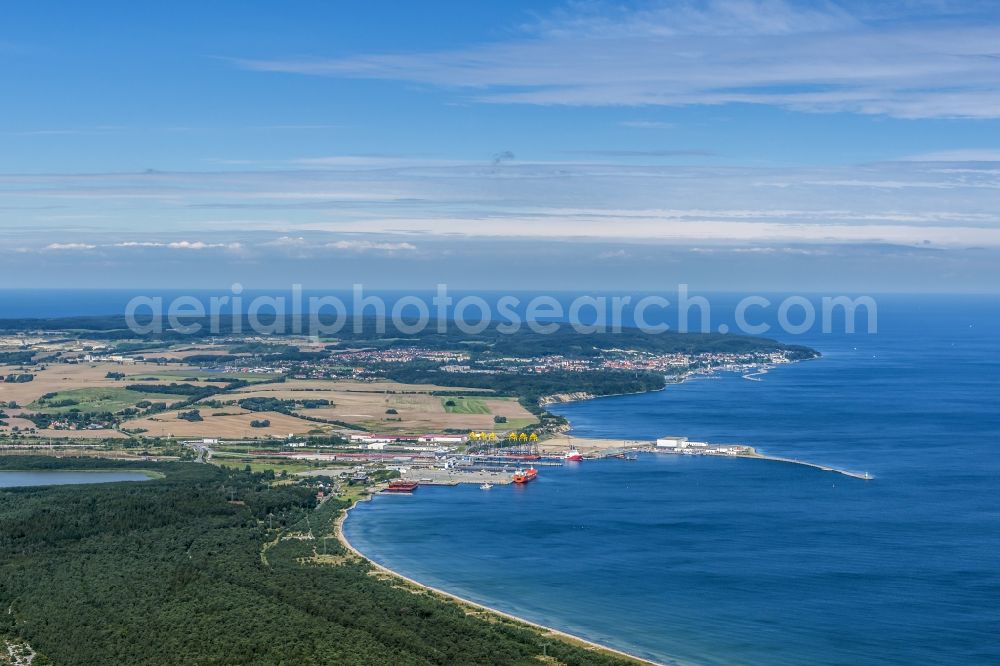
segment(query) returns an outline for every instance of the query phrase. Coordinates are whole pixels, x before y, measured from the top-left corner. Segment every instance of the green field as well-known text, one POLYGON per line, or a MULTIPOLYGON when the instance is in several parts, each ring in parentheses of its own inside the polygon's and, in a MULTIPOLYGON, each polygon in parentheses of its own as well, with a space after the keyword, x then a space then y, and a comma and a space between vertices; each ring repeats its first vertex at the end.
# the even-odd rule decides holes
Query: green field
POLYGON ((534 418, 510 418, 507 423, 500 424, 496 427, 508 430, 520 430, 538 423, 538 420, 534 418))
POLYGON ((270 470, 278 474, 283 471, 292 474, 313 469, 315 467, 305 462, 284 460, 264 460, 253 458, 226 456, 216 453, 210 461, 214 464, 243 469, 248 465, 253 473, 257 473, 270 470))
POLYGON ((67 413, 72 410, 78 410, 85 413, 104 412, 116 412, 129 407, 133 407, 139 402, 144 400, 159 402, 173 403, 184 399, 184 396, 139 392, 117 387, 91 387, 57 392, 53 397, 44 400, 40 399, 26 406, 28 410, 53 414, 67 413), (76 404, 61 406, 53 406, 63 400, 73 400, 76 404))
POLYGON ((449 397, 447 398, 442 398, 442 403, 447 413, 470 414, 491 414, 490 410, 482 399, 466 397, 449 397))

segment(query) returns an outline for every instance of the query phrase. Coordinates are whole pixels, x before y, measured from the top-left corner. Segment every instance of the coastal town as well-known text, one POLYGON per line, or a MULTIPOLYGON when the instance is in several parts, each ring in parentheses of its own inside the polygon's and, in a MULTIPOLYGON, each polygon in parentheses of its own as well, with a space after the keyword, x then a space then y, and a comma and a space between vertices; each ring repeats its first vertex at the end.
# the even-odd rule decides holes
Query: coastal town
POLYGON ((213 338, 195 346, 161 347, 150 345, 140 352, 122 353, 119 345, 90 341, 69 343, 46 337, 0 336, 0 357, 58 361, 66 363, 114 363, 124 365, 191 365, 195 363, 220 373, 271 374, 310 379, 354 379, 365 380, 387 377, 389 367, 423 361, 446 373, 491 375, 608 370, 630 372, 656 372, 679 376, 724 371, 741 372, 765 366, 788 363, 794 357, 784 350, 765 350, 742 352, 657 353, 645 350, 605 348, 585 357, 549 353, 532 356, 500 356, 413 346, 385 348, 348 348, 311 338, 285 337, 277 345, 273 339, 259 337, 213 338))
POLYGON ((61 331, 43 333, 23 332, 0 337, 0 379, 0 452, 55 450, 187 458, 218 464, 247 465, 303 478, 327 475, 379 491, 393 478, 411 491, 422 484, 449 485, 472 483, 487 487, 534 479, 543 468, 599 459, 633 460, 641 454, 767 458, 743 443, 706 443, 679 436, 646 441, 579 438, 567 433, 571 425, 547 409, 550 404, 608 394, 656 389, 702 375, 728 373, 752 379, 772 369, 804 358, 801 350, 780 347, 731 351, 702 350, 661 352, 625 347, 596 347, 585 354, 548 353, 515 355, 410 344, 397 346, 347 344, 341 341, 308 338, 218 337, 186 345, 132 340, 108 342, 79 336, 79 332, 61 331))

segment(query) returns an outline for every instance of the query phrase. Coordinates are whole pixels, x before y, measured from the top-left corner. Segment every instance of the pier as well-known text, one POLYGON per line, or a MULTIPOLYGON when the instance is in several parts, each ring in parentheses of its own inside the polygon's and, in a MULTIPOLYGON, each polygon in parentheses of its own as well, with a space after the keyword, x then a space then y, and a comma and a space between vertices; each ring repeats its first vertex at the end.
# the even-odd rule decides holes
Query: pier
POLYGON ((861 480, 870 480, 874 478, 867 472, 863 473, 797 459, 760 453, 752 446, 745 444, 713 444, 703 441, 691 441, 685 436, 662 436, 655 441, 655 445, 646 449, 658 453, 664 453, 678 455, 702 455, 747 458, 799 465, 813 468, 822 471, 834 472, 845 476, 861 480))
POLYGON ((662 454, 679 455, 712 456, 751 459, 798 465, 808 467, 822 471, 830 472, 861 480, 873 480, 873 476, 867 472, 863 473, 797 459, 765 454, 759 452, 751 446, 743 445, 708 445, 702 448, 686 448, 682 449, 666 448, 650 448, 645 451, 662 454))
POLYGON ((823 471, 831 472, 862 480, 871 480, 875 477, 866 472, 862 473, 796 459, 768 455, 759 453, 751 448, 752 454, 746 454, 737 457, 744 457, 799 465, 809 467, 823 471))

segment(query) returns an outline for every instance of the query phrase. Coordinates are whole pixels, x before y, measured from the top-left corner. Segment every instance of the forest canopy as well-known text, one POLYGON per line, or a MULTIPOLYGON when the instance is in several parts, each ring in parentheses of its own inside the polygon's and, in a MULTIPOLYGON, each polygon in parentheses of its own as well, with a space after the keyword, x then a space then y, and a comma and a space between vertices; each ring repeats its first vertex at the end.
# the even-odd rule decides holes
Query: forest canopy
POLYGON ((274 485, 270 475, 203 464, 0 456, 0 469, 144 469, 162 473, 164 478, 141 482, 6 489, 0 490, 0 608, 0 635, 19 636, 56 664, 305 664, 536 664, 543 651, 565 665, 616 664, 624 661, 542 636, 535 630, 505 620, 483 621, 462 608, 369 575, 369 565, 350 558, 333 537, 323 547, 338 563, 320 564, 315 557, 320 539, 275 539, 291 530, 320 537, 331 532, 343 505, 331 499, 317 509, 315 490, 305 485, 274 485))

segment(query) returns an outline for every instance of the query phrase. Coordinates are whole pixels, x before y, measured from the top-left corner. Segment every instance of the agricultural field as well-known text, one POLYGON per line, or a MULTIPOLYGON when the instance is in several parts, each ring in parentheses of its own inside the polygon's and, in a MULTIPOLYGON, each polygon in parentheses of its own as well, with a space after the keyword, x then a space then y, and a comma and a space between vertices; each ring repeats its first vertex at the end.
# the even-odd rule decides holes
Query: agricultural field
MULTIPOLYGON (((0 382, 0 403, 13 401, 20 405, 27 405, 45 394, 86 388, 121 387, 132 382, 152 383, 142 379, 149 377, 164 383, 179 382, 188 377, 197 377, 207 379, 222 379, 228 376, 217 373, 206 373, 194 367, 184 366, 167 367, 150 363, 121 364, 115 363, 89 363, 69 364, 61 363, 42 366, 30 366, 25 370, 19 370, 19 366, 0 366, 0 375, 25 372, 35 375, 33 381, 22 383, 12 383, 0 382), (107 377, 108 373, 120 373, 125 375, 124 379, 118 380, 107 377)), ((240 374, 231 378, 266 381, 271 378, 262 375, 240 374)))
POLYGON ((308 415, 360 425, 366 429, 381 432, 416 434, 449 430, 491 430, 497 427, 494 422, 495 414, 508 417, 507 428, 522 427, 535 421, 534 417, 515 400, 508 398, 486 398, 478 400, 480 410, 448 411, 441 397, 424 394, 367 394, 351 392, 338 395, 332 394, 328 397, 335 406, 318 408, 302 412, 308 415))
POLYGON ((131 420, 122 424, 120 428, 133 431, 144 430, 143 436, 208 437, 227 439, 285 438, 292 434, 298 435, 318 431, 323 434, 332 428, 277 412, 244 412, 238 409, 228 408, 220 410, 199 408, 203 421, 190 421, 179 418, 177 412, 168 412, 131 420), (266 427, 252 427, 251 422, 256 420, 267 420, 271 424, 266 427), (213 416, 213 412, 226 412, 226 416, 213 416))
MULTIPOLYGON (((412 434, 446 431, 518 429, 536 422, 536 418, 512 398, 494 396, 490 390, 378 381, 289 380, 273 383, 274 376, 260 374, 212 373, 190 366, 166 366, 153 363, 122 364, 107 362, 35 366, 27 370, 35 376, 33 382, 0 384, 0 403, 16 402, 18 408, 7 408, 7 432, 16 426, 23 431, 35 427, 19 416, 23 413, 65 414, 75 409, 83 413, 119 412, 142 401, 172 404, 185 400, 185 395, 156 392, 156 386, 176 383, 221 387, 217 380, 242 378, 254 384, 202 399, 230 403, 251 398, 267 398, 289 401, 329 401, 330 405, 293 408, 302 416, 320 420, 314 421, 275 411, 251 412, 229 403, 217 408, 197 403, 181 411, 199 408, 202 421, 180 419, 176 410, 131 419, 121 424, 122 431, 144 436, 211 437, 226 439, 263 439, 332 432, 348 425, 373 431, 412 434), (125 386, 138 383, 147 385, 147 391, 129 391, 125 386), (267 427, 252 427, 251 421, 270 420, 267 427), (495 416, 507 417, 505 425, 494 424, 495 416)), ((36 435, 79 438, 127 436, 115 430, 80 430, 38 431, 36 435)), ((15 373, 17 366, 3 366, 0 372, 15 373)))
POLYGON ((181 396, 128 390, 123 386, 102 386, 64 390, 45 395, 23 407, 24 411, 60 414, 75 410, 83 412, 116 412, 131 407, 142 401, 173 403, 184 398, 181 396))
MULTIPOLYGON (((109 371, 122 371, 120 366, 111 364, 93 365, 78 365, 60 364, 47 366, 43 369, 31 367, 24 371, 34 375, 34 380, 26 383, 0 383, 0 402, 15 402, 19 405, 29 404, 47 393, 96 386, 115 386, 115 381, 104 378, 109 371)), ((15 366, 1 366, 0 371, 3 375, 18 372, 15 366)))
POLYGON ((443 407, 448 414, 490 414, 491 412, 488 406, 482 399, 466 397, 447 397, 441 398, 443 407))
POLYGON ((271 398, 285 400, 328 400, 332 406, 296 410, 302 415, 350 424, 369 430, 381 432, 415 434, 445 430, 483 430, 521 428, 536 422, 535 417, 512 398, 490 396, 491 391, 417 384, 404 384, 387 381, 374 382, 311 380, 290 380, 280 383, 245 387, 223 396, 215 396, 211 399, 227 400, 253 398, 271 398), (502 426, 495 425, 494 416, 505 416, 509 421, 502 426), (450 397, 433 395, 437 390, 458 394, 450 397), (454 406, 444 406, 449 401, 455 402, 454 406), (467 392, 475 395, 459 395, 467 392))
POLYGON ((174 382, 195 381, 211 383, 219 383, 231 380, 240 380, 252 383, 270 383, 281 376, 276 374, 256 373, 219 372, 208 372, 199 369, 181 370, 157 369, 157 370, 134 375, 127 378, 131 382, 135 381, 144 383, 148 380, 166 382, 174 382))

